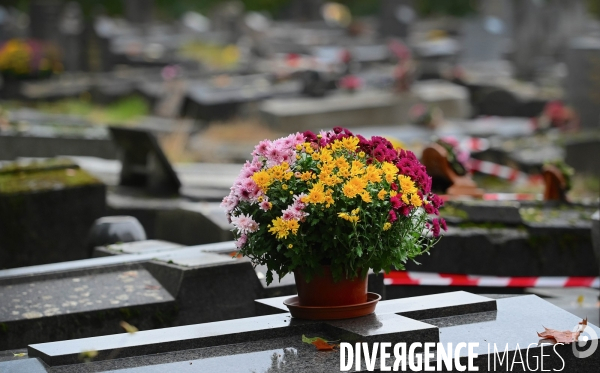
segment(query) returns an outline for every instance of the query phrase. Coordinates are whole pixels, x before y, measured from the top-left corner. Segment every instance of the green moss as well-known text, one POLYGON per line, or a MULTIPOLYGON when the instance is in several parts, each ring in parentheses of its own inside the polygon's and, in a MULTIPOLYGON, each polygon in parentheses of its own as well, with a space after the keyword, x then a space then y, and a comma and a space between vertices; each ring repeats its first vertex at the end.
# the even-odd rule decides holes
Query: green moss
POLYGON ((443 217, 456 217, 462 219, 468 219, 469 217, 468 213, 467 212, 452 205, 448 204, 443 206, 440 210, 440 215, 443 217))
POLYGON ((48 160, 38 161, 34 160, 34 161, 25 163, 13 162, 6 164, 0 168, 0 175, 18 173, 22 172, 24 173, 49 170, 55 169, 78 168, 78 167, 75 163, 68 159, 62 158, 53 158, 48 160))
POLYGON ((11 194, 60 189, 102 183, 85 171, 77 168, 68 168, 64 161, 56 160, 50 160, 44 163, 29 164, 25 166, 14 164, 9 164, 0 169, 0 194, 11 194))

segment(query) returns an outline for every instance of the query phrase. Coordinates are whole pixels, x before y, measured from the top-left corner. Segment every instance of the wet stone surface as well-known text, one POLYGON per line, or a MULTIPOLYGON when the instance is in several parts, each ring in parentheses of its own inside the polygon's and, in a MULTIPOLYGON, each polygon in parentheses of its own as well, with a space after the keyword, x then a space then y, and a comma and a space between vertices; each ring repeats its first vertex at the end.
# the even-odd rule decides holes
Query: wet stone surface
POLYGON ((91 311, 102 309, 133 306, 161 302, 168 302, 174 299, 149 272, 143 269, 118 271, 35 282, 0 286, 0 321, 4 322, 91 311))

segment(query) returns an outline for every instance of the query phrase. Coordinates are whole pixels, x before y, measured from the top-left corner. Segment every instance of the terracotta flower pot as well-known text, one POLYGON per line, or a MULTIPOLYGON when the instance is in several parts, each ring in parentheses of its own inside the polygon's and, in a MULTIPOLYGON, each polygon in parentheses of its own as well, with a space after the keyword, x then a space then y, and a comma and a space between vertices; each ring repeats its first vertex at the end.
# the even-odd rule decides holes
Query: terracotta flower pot
POLYGON ((367 300, 367 292, 368 276, 363 279, 358 277, 353 280, 344 279, 335 283, 329 266, 323 266, 323 274, 317 274, 307 283, 304 277, 301 270, 295 270, 294 273, 298 296, 301 306, 317 307, 322 307, 352 305, 365 303, 367 300))

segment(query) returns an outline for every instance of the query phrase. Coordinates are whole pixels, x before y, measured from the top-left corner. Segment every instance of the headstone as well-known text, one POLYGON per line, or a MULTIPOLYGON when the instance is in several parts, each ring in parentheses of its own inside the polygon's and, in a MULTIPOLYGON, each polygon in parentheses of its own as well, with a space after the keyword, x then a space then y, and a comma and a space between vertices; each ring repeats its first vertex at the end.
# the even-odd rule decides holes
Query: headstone
POLYGON ((119 127, 110 127, 111 134, 117 146, 122 166, 120 177, 120 185, 136 187, 145 189, 152 193, 161 194, 177 194, 181 185, 177 176, 155 138, 152 134, 146 131, 119 127))
POLYGON ((82 11, 79 3, 72 1, 66 4, 59 20, 58 28, 60 32, 60 43, 63 60, 64 70, 70 72, 83 70, 85 61, 87 56, 84 44, 85 43, 84 36, 85 25, 82 11))
POLYGON ((288 14, 293 20, 300 21, 313 21, 321 19, 321 7, 325 1, 321 0, 292 0, 289 5, 288 14))
POLYGON ((446 194, 453 196, 460 196, 460 195, 476 197, 481 197, 484 193, 468 175, 461 176, 457 175, 450 165, 447 158, 447 150, 436 143, 432 143, 423 150, 421 161, 427 169, 427 172, 433 179, 434 186, 437 185, 441 188, 445 189, 446 194))
POLYGON ((414 2, 413 0, 382 0, 380 8, 380 26, 379 33, 385 37, 395 36, 404 39, 409 36, 410 28, 411 24, 416 21, 417 15, 414 2))
POLYGON ((523 1, 512 0, 514 33, 513 31, 513 59, 516 69, 517 78, 534 78, 541 65, 558 57, 564 52, 570 39, 578 35, 584 30, 585 22, 585 2, 581 0, 568 1, 552 0, 548 1, 528 0, 523 1))
POLYGON ((352 94, 332 94, 323 98, 316 99, 312 98, 276 98, 263 101, 260 107, 260 112, 271 127, 287 132, 310 130, 319 130, 336 126, 352 127, 386 125, 407 121, 409 109, 417 102, 417 98, 410 93, 398 94, 365 89, 352 94))
POLYGON ((565 141, 565 148, 564 161, 578 173, 589 175, 600 175, 600 135, 592 133, 588 133, 582 138, 569 140, 565 141))
POLYGON ((8 163, 0 166, 0 249, 0 268, 9 268, 87 258, 86 241, 87 234, 93 221, 105 214, 106 198, 105 185, 69 161, 56 159, 42 162, 18 163, 8 163))
POLYGON ((125 18, 130 22, 137 25, 146 25, 150 23, 153 19, 154 6, 155 0, 123 0, 124 4, 124 10, 125 18))
POLYGON ((580 124, 583 129, 600 129, 600 37, 583 37, 572 40, 567 50, 567 56, 566 60, 568 69, 568 76, 566 79, 566 92, 569 103, 572 105, 580 119, 580 124))
POLYGON ((210 16, 211 29, 214 31, 225 33, 227 43, 236 43, 242 34, 242 29, 244 9, 244 5, 241 1, 231 0, 222 2, 214 7, 210 16))
POLYGON ((564 176, 558 167, 549 164, 543 166, 542 170, 543 170, 542 174, 544 179, 545 186, 544 195, 544 201, 553 201, 566 202, 567 200, 566 196, 567 188, 567 184, 564 176))
POLYGON ((59 38, 59 22, 62 3, 60 0, 31 0, 29 4, 29 36, 32 38, 45 41, 57 42, 59 38))
MULTIPOLYGON (((0 296, 11 301, 0 304, 0 321, 3 325, 0 350, 21 348, 30 343, 102 335, 119 332, 119 320, 124 320, 141 329, 151 329, 256 316, 254 299, 295 294, 294 282, 287 279, 267 286, 247 258, 231 258, 236 249, 233 241, 183 248, 170 242, 150 241, 116 244, 96 251, 100 255, 112 255, 85 260, 0 271, 0 296)), ((371 290, 384 293, 382 275, 370 274, 371 290)))

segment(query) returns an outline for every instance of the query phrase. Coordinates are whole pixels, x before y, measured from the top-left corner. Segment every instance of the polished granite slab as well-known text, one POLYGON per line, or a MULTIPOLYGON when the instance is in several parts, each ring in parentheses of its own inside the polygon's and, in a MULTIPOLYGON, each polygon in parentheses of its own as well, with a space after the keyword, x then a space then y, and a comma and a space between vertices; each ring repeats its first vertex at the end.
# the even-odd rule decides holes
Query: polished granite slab
MULTIPOLYGON (((556 353, 547 347, 542 352, 537 334, 544 326, 561 330, 571 330, 581 319, 533 295, 504 297, 495 300, 496 310, 477 312, 477 308, 457 308, 462 314, 418 320, 398 315, 402 310, 401 301, 381 301, 374 315, 353 319, 322 322, 296 320, 286 313, 273 315, 128 334, 32 345, 28 347, 29 356, 17 361, 24 366, 16 367, 16 361, 0 362, 0 372, 10 366, 15 373, 29 372, 25 366, 37 368, 32 371, 60 373, 83 372, 224 372, 337 372, 340 366, 340 353, 338 349, 331 351, 316 351, 314 346, 302 342, 302 334, 346 342, 365 341, 369 343, 386 341, 401 342, 479 343, 475 350, 479 355, 474 362, 480 371, 512 371, 505 363, 491 370, 488 365, 495 361, 488 348, 496 345, 499 351, 507 350, 508 361, 527 353, 527 359, 539 358, 544 354, 544 369, 583 372, 596 372, 600 359, 600 351, 584 359, 575 357, 571 346, 557 346, 556 353), (94 350, 99 353, 92 361, 83 363, 78 354, 86 350, 94 350), (414 339, 407 338, 412 332, 414 339), (38 369, 40 365, 46 370, 38 369)), ((600 328, 589 324, 585 337, 597 342, 600 328)), ((405 305, 428 304, 435 301, 435 295, 430 299, 407 300, 405 305)), ((466 364, 466 349, 462 349, 457 361, 466 364)), ((459 292, 455 296, 468 302, 471 294, 459 292)), ((486 304, 483 300, 491 298, 475 296, 483 299, 470 298, 473 304, 486 304)), ((363 361, 360 368, 352 371, 367 371, 363 361)), ((439 302, 449 302, 450 297, 445 300, 439 298, 439 302)))
MULTIPOLYGON (((316 351, 314 346, 302 342, 302 335, 346 342, 402 342, 479 343, 475 350, 479 355, 474 362, 480 371, 521 371, 518 358, 525 355, 529 362, 544 357, 544 369, 583 372, 596 372, 600 362, 600 352, 595 352, 588 358, 576 358, 570 346, 557 346, 555 354, 552 347, 541 349, 537 332, 542 331, 544 326, 561 330, 571 330, 581 319, 533 295, 496 298, 497 309, 478 312, 477 307, 463 308, 455 301, 457 315, 417 320, 398 315, 403 312, 402 303, 397 300, 380 302, 374 314, 354 319, 322 322, 293 319, 288 313, 251 318, 110 336, 32 345, 28 347, 29 356, 11 361, 0 362, 0 371, 69 373, 76 372, 121 372, 125 373, 172 372, 338 372, 340 365, 340 353, 338 349, 331 351, 316 351), (495 345, 500 352, 506 350, 508 359, 502 364, 494 360, 493 349, 495 345), (87 350, 97 351, 98 355, 91 361, 83 362, 78 354, 87 350), (510 369, 506 362, 516 359, 517 367, 510 369), (492 370, 494 362, 499 365, 492 370)), ((407 299, 404 304, 410 310, 436 302, 435 296, 426 296, 419 299, 407 299)), ((472 304, 485 305, 488 298, 460 292, 453 295, 472 304)), ((599 328, 589 324, 584 335, 590 339, 585 347, 589 348, 593 341, 598 342, 599 328)), ((442 294, 437 300, 449 307, 452 295, 442 294)), ((462 349, 456 360, 466 365, 466 349, 462 349)), ((360 368, 352 371, 365 372, 364 360, 360 368)), ((537 369, 523 369, 527 371, 539 371, 539 365, 537 369)))

